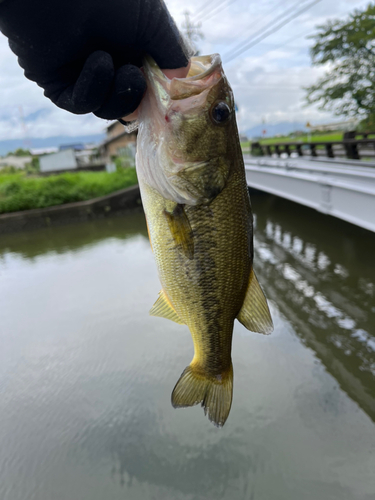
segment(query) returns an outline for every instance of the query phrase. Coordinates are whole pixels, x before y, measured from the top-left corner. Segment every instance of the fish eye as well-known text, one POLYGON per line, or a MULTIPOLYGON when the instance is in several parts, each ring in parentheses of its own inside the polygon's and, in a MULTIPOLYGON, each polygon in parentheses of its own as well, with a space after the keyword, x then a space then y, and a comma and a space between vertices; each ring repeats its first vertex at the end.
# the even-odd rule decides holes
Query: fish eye
POLYGON ((219 124, 223 123, 227 121, 231 113, 231 111, 229 107, 225 102, 222 101, 218 103, 212 108, 211 113, 212 118, 215 123, 219 124))

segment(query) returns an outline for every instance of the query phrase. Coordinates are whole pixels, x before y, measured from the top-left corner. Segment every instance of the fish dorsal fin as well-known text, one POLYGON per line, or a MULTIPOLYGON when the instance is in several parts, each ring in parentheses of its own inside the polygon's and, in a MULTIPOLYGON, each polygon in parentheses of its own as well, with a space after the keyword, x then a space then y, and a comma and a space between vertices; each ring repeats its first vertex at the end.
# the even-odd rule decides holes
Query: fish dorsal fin
POLYGON ((151 316, 155 316, 165 318, 173 321, 179 324, 185 324, 180 318, 174 309, 168 298, 162 289, 159 293, 159 297, 151 309, 149 313, 151 316))
POLYGON ((272 320, 265 295, 259 284, 253 269, 251 271, 248 288, 243 305, 237 318, 248 330, 264 334, 270 334, 273 330, 273 324, 272 320))
POLYGON ((193 233, 187 216, 184 210, 184 206, 181 204, 177 204, 172 213, 165 210, 164 214, 167 220, 171 234, 175 242, 176 246, 180 248, 184 255, 189 259, 193 259, 194 254, 194 250, 193 233))

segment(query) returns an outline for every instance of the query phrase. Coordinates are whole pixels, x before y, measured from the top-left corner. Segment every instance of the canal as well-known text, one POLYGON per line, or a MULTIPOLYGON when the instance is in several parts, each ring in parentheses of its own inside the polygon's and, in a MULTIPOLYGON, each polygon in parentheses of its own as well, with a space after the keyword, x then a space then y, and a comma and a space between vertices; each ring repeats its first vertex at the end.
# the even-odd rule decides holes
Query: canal
POLYGON ((159 283, 142 213, 114 217, 78 224, 2 236, 0 242, 0 500, 221 500, 374 500, 375 487, 375 235, 293 203, 259 193, 252 196, 256 223, 254 268, 270 302, 276 331, 268 337, 249 332, 236 321, 233 344, 234 395, 231 413, 224 429, 216 429, 204 416, 200 407, 173 410, 169 396, 184 367, 190 362, 194 348, 187 327, 147 315, 159 292, 159 283))

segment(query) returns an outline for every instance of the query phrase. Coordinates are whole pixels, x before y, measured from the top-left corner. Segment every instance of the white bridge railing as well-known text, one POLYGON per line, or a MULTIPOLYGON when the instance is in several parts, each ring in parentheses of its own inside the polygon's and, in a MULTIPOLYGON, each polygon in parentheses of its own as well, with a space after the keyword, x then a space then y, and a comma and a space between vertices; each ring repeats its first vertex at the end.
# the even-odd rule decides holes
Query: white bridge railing
POLYGON ((269 157, 244 157, 248 187, 259 189, 313 208, 321 212, 335 216, 359 226, 375 232, 375 164, 362 161, 350 160, 337 160, 309 158, 292 158, 284 159, 269 157))

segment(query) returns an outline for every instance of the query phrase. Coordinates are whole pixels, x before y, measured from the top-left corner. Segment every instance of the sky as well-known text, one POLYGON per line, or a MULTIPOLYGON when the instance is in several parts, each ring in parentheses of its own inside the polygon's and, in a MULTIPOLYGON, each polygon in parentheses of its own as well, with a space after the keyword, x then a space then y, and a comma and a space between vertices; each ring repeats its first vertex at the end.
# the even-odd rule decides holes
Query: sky
MULTIPOLYGON (((201 29, 205 38, 197 43, 201 54, 219 53, 222 57, 226 74, 232 87, 239 110, 237 116, 241 132, 261 123, 275 124, 279 122, 326 123, 338 118, 327 112, 319 111, 316 106, 307 108, 304 102, 305 92, 302 87, 312 85, 325 72, 325 68, 311 66, 309 50, 313 43, 308 37, 316 32, 316 26, 326 23, 330 19, 346 18, 354 9, 363 9, 369 4, 369 0, 316 0, 315 4, 296 18, 237 57, 232 58, 234 48, 241 42, 267 35, 270 27, 283 22, 289 15, 313 3, 314 0, 166 0, 169 9, 180 29, 184 19, 184 12, 188 9, 194 22, 201 22, 201 29)), ((0 32, 0 140, 21 139, 28 137, 42 138, 65 135, 70 137, 103 133, 109 122, 97 118, 93 115, 73 115, 54 106, 43 94, 43 90, 25 78, 16 58, 9 48, 6 38, 0 32)))

